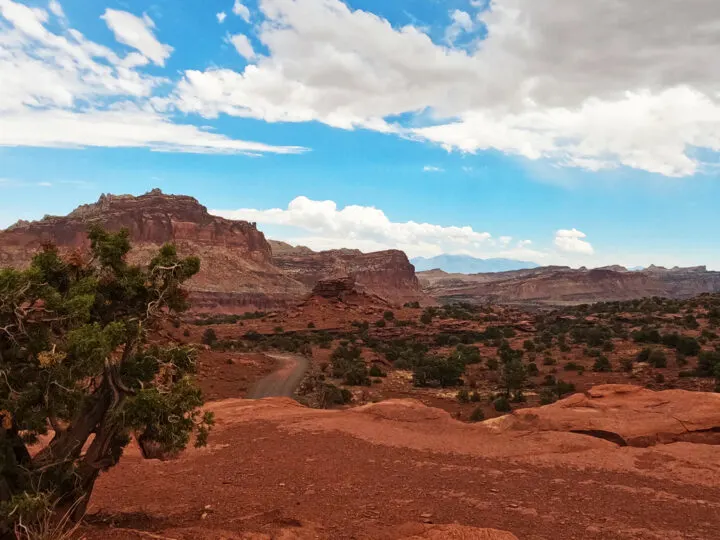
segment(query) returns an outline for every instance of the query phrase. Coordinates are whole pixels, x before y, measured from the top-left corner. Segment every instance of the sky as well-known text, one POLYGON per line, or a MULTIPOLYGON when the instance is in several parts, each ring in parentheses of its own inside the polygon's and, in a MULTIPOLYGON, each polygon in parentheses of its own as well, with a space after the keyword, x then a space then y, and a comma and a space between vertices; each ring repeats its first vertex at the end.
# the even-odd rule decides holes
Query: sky
POLYGON ((367 251, 398 248, 413 256, 460 254, 592 267, 612 264, 720 267, 720 2, 713 0, 618 0, 611 2, 564 0, 59 0, 0 0, 0 229, 20 220, 63 214, 106 193, 140 194, 157 187, 168 193, 192 195, 218 216, 254 221, 269 237, 321 249, 352 247, 367 251))

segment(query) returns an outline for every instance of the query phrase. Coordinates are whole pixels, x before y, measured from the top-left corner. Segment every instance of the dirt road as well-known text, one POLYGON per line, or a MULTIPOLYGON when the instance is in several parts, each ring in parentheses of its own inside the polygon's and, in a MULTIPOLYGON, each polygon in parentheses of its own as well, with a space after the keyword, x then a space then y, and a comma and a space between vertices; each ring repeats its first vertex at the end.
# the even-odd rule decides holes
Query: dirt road
POLYGON ((268 397, 291 397, 302 380, 308 365, 308 360, 304 356, 291 354, 267 354, 266 356, 274 359, 280 362, 280 368, 266 377, 257 382, 248 392, 247 398, 252 399, 260 399, 268 397))

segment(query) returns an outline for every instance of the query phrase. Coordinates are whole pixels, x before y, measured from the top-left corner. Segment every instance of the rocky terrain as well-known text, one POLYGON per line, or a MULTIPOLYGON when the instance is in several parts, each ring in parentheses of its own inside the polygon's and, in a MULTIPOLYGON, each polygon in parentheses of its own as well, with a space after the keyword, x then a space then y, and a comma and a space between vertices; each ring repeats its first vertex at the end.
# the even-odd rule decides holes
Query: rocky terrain
POLYGON ((393 250, 365 254, 357 250, 348 249, 314 252, 305 247, 293 247, 280 242, 273 242, 273 263, 287 275, 304 284, 311 290, 321 280, 348 276, 354 279, 358 287, 369 293, 400 304, 424 299, 413 266, 403 251, 393 250))
POLYGON ((704 267, 667 269, 653 266, 641 271, 630 271, 618 266, 596 269, 572 269, 568 267, 545 267, 534 269, 494 273, 470 274, 451 274, 438 270, 420 272, 418 276, 424 292, 443 302, 460 302, 550 305, 563 305, 610 301, 656 296, 674 298, 687 298, 703 293, 720 291, 720 272, 707 271, 704 267))
POLYGON ((279 242, 272 246, 254 224, 211 216, 205 207, 192 197, 164 194, 158 189, 141 196, 121 195, 104 195, 95 203, 81 206, 66 216, 47 216, 42 220, 34 222, 21 221, 0 233, 0 266, 25 267, 43 243, 53 243, 65 251, 85 251, 88 246, 87 231, 90 225, 99 224, 111 230, 128 228, 133 246, 131 262, 147 262, 163 243, 174 242, 182 255, 198 255, 202 262, 201 271, 190 283, 192 305, 195 310, 229 312, 285 306, 302 301, 318 281, 331 278, 352 277, 362 287, 393 302, 419 299, 422 295, 412 266, 402 252, 363 253, 347 250, 316 253, 306 248, 295 248, 279 242))
POLYGON ((708 540, 719 538, 720 446, 663 438, 668 431, 678 432, 684 424, 689 432, 720 426, 720 396, 679 391, 657 393, 630 386, 601 386, 588 395, 576 395, 550 406, 472 425, 455 421, 444 411, 427 407, 415 400, 394 400, 341 411, 311 410, 283 397, 256 401, 230 399, 209 404, 219 420, 208 448, 188 451, 172 462, 143 461, 136 450, 130 448, 119 465, 100 477, 83 535, 91 539, 119 538, 339 540, 454 540, 685 539, 708 540), (610 423, 618 436, 640 433, 654 444, 624 445, 594 435, 587 428, 608 429, 610 423))

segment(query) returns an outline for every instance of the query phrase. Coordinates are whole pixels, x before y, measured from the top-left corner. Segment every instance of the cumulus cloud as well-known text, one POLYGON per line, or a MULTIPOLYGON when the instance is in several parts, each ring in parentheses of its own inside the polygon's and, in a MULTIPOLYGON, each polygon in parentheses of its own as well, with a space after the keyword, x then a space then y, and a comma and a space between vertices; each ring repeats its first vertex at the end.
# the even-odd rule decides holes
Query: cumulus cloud
POLYGON ((557 248, 563 252, 573 254, 590 255, 594 255, 594 250, 591 244, 583 239, 586 238, 586 234, 574 228, 570 230, 561 229, 556 232, 554 243, 557 248))
POLYGON ((475 3, 475 12, 456 11, 451 14, 450 36, 484 26, 483 38, 460 47, 437 44, 422 30, 412 26, 397 28, 371 12, 352 9, 339 0, 259 0, 259 8, 265 20, 258 28, 258 38, 270 52, 240 72, 219 68, 187 72, 176 90, 176 105, 182 110, 212 117, 222 113, 271 121, 318 121, 347 130, 360 127, 428 140, 449 149, 466 152, 493 149, 531 159, 549 159, 563 165, 594 170, 625 166, 670 176, 692 175, 700 166, 694 147, 720 151, 720 65, 715 60, 720 44, 720 3, 714 0, 689 0, 680 5, 674 0, 621 0, 613 3, 570 0, 497 0, 475 3), (403 114, 415 120, 404 125, 392 120, 403 114), (424 118, 431 120, 425 126, 416 124, 424 118))
POLYGON ((315 249, 328 249, 353 247, 367 251, 387 249, 401 249, 411 256, 431 256, 446 253, 482 256, 522 256, 542 260, 547 254, 525 249, 505 249, 498 251, 489 233, 476 231, 471 227, 443 226, 426 223, 391 221, 383 211, 373 207, 350 205, 340 209, 334 201, 316 201, 300 195, 291 201, 286 209, 275 208, 266 210, 250 209, 226 210, 211 210, 213 214, 228 218, 256 222, 265 228, 269 226, 280 226, 285 228, 284 238, 294 243, 306 245, 315 249), (288 227, 302 232, 287 232, 288 227))
POLYGON ((173 51, 173 47, 161 43, 155 36, 152 30, 156 25, 146 13, 140 18, 128 12, 111 9, 107 9, 102 17, 114 34, 117 41, 137 50, 158 65, 163 66, 173 51))
POLYGON ((218 23, 222 24, 225 20, 227 16, 228 15, 224 12, 218 12, 216 15, 218 22, 218 23))
POLYGON ((122 12, 107 10, 104 17, 121 41, 135 44, 139 52, 134 51, 123 57, 106 47, 89 40, 77 30, 64 26, 61 33, 50 32, 47 27, 53 16, 60 17, 61 8, 51 3, 48 10, 30 7, 10 0, 0 0, 0 116, 0 146, 82 147, 93 146, 124 147, 148 147, 154 150, 194 152, 247 153, 295 153, 305 150, 294 146, 273 146, 260 143, 232 139, 192 125, 178 124, 162 112, 167 106, 167 101, 153 94, 167 80, 138 71, 152 60, 159 63, 169 54, 169 48, 146 43, 149 38, 140 30, 131 38, 132 28, 139 25, 149 31, 150 21, 122 12))
POLYGON ((252 45, 249 40, 248 37, 242 34, 235 34, 237 35, 232 35, 228 38, 230 42, 235 48, 239 54, 249 61, 255 59, 256 55, 252 45))
POLYGON ((250 12, 248 8, 239 0, 234 0, 233 11, 234 14, 243 18, 246 22, 250 22, 250 12))

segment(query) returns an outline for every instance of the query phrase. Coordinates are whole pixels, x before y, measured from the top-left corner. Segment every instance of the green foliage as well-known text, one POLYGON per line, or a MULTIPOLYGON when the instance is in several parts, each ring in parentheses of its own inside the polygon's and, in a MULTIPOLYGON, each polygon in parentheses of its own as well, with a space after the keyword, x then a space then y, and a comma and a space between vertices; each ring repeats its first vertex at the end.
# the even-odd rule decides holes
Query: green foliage
POLYGON ((710 377, 717 376, 717 371, 720 366, 720 351, 704 351, 699 354, 696 375, 702 377, 710 377))
POLYGON ((457 396, 457 400, 461 403, 469 403, 470 401, 470 396, 469 392, 466 388, 462 388, 458 393, 457 396))
POLYGON ((387 374, 381 370, 382 369, 375 364, 373 364, 370 369, 368 374, 372 377, 387 377, 387 374))
POLYGON ((367 368, 362 357, 362 349, 355 345, 340 344, 333 352, 331 356, 332 373, 333 377, 343 379, 344 383, 352 386, 359 385, 370 386, 370 381, 367 368))
POLYGON ((375 326, 378 328, 384 328, 386 325, 386 321, 383 319, 379 319, 381 320, 376 321, 375 326))
POLYGON ((478 405, 472 412, 469 418, 470 422, 474 422, 472 423, 479 422, 485 420, 485 415, 482 407, 478 405))
POLYGON ((390 321, 394 320, 395 316, 393 311, 389 310, 388 310, 384 312, 383 317, 386 321, 390 321))
POLYGON ((27 270, 0 269, 0 412, 0 457, 0 506, 18 509, 0 516, 0 536, 12 526, 33 500, 49 507, 60 501, 67 507, 77 503, 77 513, 83 512, 99 471, 115 465, 132 434, 168 453, 184 449, 193 431, 198 433, 197 443, 204 444, 213 418, 199 413, 202 397, 192 378, 196 368, 192 349, 148 347, 146 336, 168 313, 181 311, 187 308, 187 296, 181 284, 200 270, 198 258, 180 259, 173 245, 163 246, 147 267, 131 266, 124 260, 130 248, 128 231, 111 233, 97 227, 90 229, 91 263, 78 253, 64 260, 53 246, 45 246, 27 270), (45 449, 31 457, 25 445, 48 433, 51 425, 57 433, 45 449))
POLYGON ((212 346, 216 343, 218 339, 215 330, 211 328, 207 328, 203 333, 201 340, 202 343, 206 345, 212 346))
POLYGON ((612 372, 612 366, 608 358, 603 355, 599 355, 593 365, 593 371, 598 372, 612 372))
POLYGON ((518 359, 514 359, 502 363, 500 375, 500 387, 504 390, 506 398, 512 395, 517 397, 522 394, 522 390, 527 383, 527 371, 525 365, 518 359))
POLYGON ((424 355, 421 357, 417 358, 413 366, 413 382, 415 386, 423 387, 434 386, 446 387, 455 386, 460 382, 460 378, 464 371, 465 367, 462 363, 452 358, 443 358, 438 356, 428 355, 424 355))
POLYGON ((654 348, 650 353, 647 360, 649 364, 656 368, 663 368, 667 367, 667 357, 665 353, 662 349, 654 348))
POLYGON ((494 407, 496 411, 501 412, 507 413, 512 411, 512 407, 510 402, 507 397, 501 396, 496 399, 493 403, 494 407))

